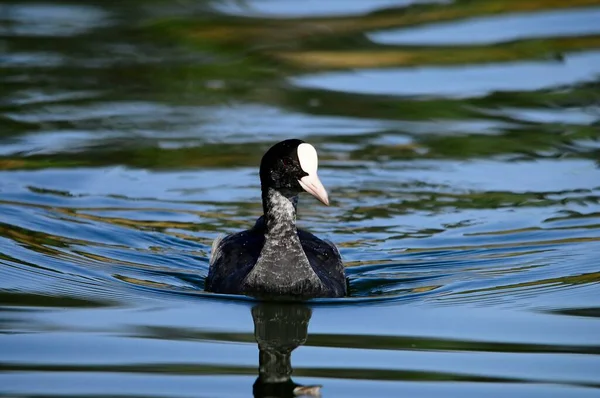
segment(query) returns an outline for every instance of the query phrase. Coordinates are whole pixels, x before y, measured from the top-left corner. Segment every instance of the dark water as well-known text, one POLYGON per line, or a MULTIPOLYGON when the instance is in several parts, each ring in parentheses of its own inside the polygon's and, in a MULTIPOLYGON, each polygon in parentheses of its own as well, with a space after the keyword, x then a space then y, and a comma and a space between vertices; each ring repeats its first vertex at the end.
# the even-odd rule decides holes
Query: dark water
POLYGON ((0 1, 0 395, 10 397, 40 396, 215 397, 279 396, 322 393, 326 397, 466 396, 471 397, 599 397, 600 389, 600 1, 410 1, 372 0, 330 1, 39 1, 0 1), (261 212, 257 170, 261 155, 272 143, 293 136, 315 144, 321 155, 320 174, 333 202, 328 209, 307 196, 300 200, 300 224, 338 244, 349 270, 352 298, 279 306, 203 293, 211 241, 218 235, 248 227, 261 212))

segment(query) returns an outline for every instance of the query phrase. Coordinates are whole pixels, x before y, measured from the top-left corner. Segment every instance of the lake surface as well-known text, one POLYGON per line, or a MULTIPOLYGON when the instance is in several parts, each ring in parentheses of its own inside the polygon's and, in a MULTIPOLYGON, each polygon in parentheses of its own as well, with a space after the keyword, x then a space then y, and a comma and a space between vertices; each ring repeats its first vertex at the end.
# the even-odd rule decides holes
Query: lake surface
POLYGON ((462 397, 599 397, 600 389, 600 1, 393 1, 389 0, 313 1, 37 1, 0 1, 0 395, 10 397, 280 397, 299 395, 334 397, 458 396, 462 397), (320 177, 330 193, 330 208, 307 195, 300 198, 299 225, 337 243, 347 266, 352 297, 280 306, 202 292, 213 238, 248 227, 261 213, 258 165, 263 152, 276 141, 295 137, 311 142, 320 151, 320 177))

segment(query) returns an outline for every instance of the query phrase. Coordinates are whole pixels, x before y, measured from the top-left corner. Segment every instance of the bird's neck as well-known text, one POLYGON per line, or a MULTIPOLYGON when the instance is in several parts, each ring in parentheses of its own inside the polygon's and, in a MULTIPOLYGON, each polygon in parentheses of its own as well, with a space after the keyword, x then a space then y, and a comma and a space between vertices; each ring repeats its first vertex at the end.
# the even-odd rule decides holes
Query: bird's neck
POLYGON ((288 196, 284 193, 273 189, 263 190, 263 197, 265 232, 265 241, 255 265, 244 281, 246 294, 257 296, 274 297, 302 297, 308 288, 322 288, 322 283, 312 267, 301 243, 296 226, 296 209, 297 197, 293 195, 288 196))
POLYGON ((287 195, 281 192, 271 188, 267 188, 262 191, 263 208, 266 224, 267 236, 281 236, 289 234, 296 234, 296 217, 297 195, 287 195))

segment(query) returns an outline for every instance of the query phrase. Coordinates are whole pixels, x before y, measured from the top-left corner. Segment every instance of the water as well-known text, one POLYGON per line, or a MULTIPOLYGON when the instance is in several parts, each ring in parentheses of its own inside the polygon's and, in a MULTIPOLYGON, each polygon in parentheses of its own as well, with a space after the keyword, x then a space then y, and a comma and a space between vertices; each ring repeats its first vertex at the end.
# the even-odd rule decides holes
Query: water
POLYGON ((0 396, 226 397, 312 395, 356 397, 383 396, 598 397, 600 386, 600 143, 600 1, 588 0, 566 2, 438 1, 285 1, 75 2, 43 1, 0 1, 0 396), (316 145, 321 157, 320 175, 333 203, 326 208, 308 196, 300 200, 300 224, 337 243, 348 267, 352 297, 293 305, 270 305, 243 298, 203 293, 211 241, 219 234, 247 228, 261 212, 257 170, 261 154, 275 141, 295 136, 316 145))

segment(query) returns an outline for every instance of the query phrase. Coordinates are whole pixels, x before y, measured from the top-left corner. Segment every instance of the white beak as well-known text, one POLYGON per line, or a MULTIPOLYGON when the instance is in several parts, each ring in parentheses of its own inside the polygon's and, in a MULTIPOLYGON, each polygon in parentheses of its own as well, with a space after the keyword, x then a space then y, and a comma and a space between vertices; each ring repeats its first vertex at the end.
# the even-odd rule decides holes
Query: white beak
POLYGON ((328 206, 329 205, 329 201, 327 192, 315 172, 304 177, 303 177, 298 181, 304 190, 309 193, 315 197, 324 204, 328 206))

